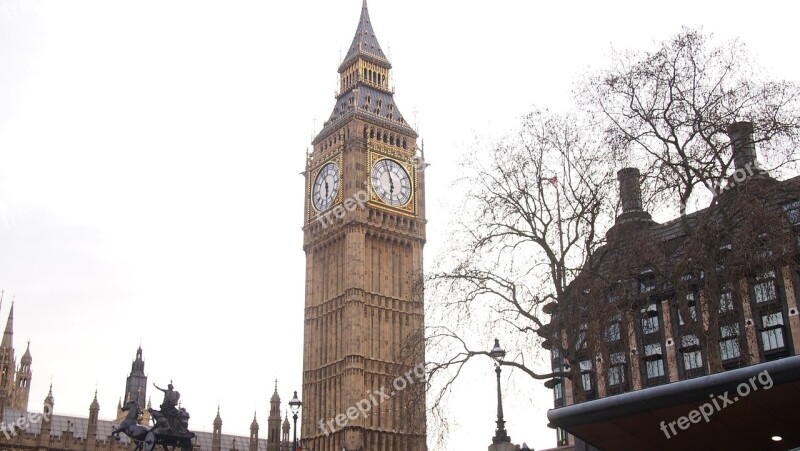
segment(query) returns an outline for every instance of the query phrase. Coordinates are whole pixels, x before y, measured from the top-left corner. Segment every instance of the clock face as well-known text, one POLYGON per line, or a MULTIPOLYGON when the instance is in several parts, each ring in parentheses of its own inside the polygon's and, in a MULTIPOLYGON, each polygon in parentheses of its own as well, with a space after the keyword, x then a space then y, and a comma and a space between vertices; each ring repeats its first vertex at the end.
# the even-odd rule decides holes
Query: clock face
POLYGON ((315 179, 312 191, 313 206, 318 211, 323 211, 328 209, 333 203, 336 198, 339 189, 340 175, 338 166, 333 163, 328 163, 321 168, 315 179))
POLYGON ((411 181, 408 172, 396 161, 389 159, 380 159, 374 164, 371 176, 373 189, 378 196, 386 203, 392 206, 398 207, 407 204, 411 197, 412 191, 411 181))

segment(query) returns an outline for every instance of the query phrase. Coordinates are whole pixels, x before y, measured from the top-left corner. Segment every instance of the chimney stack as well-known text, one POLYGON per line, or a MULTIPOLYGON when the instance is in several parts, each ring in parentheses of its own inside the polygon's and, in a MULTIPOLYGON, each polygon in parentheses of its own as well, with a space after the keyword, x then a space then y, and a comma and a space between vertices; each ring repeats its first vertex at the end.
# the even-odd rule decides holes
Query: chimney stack
POLYGON ((640 171, 636 168, 629 167, 618 170, 617 177, 619 182, 620 198, 622 205, 622 210, 623 214, 633 212, 639 212, 643 211, 640 183, 640 171))
POLYGON ((731 143, 735 169, 739 170, 752 172, 757 169, 756 155, 755 146, 753 140, 753 122, 742 121, 733 123, 728 126, 727 131, 731 143))

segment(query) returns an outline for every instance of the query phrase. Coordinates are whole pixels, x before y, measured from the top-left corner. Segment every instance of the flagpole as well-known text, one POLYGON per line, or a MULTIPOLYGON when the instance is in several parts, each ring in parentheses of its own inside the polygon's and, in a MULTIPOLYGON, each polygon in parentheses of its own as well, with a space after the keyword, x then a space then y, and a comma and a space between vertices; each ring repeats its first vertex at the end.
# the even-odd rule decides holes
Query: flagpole
POLYGON ((549 182, 556 190, 557 212, 557 218, 559 239, 560 259, 562 263, 561 267, 557 269, 559 273, 559 280, 562 289, 566 287, 565 262, 563 237, 562 220, 560 208, 560 191, 558 185, 558 180, 557 176, 550 178, 545 178, 547 177, 540 178, 540 182, 544 180, 549 182))

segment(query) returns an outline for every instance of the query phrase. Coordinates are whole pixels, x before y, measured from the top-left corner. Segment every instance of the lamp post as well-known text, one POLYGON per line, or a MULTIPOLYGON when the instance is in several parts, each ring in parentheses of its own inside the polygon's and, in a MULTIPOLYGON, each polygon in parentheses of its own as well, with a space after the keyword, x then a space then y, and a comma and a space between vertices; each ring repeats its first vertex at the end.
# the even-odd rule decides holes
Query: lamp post
POLYGON ((288 403, 293 413, 294 426, 294 430, 293 451, 297 451, 297 429, 296 431, 297 426, 298 414, 302 404, 300 400, 297 395, 297 391, 295 391, 292 399, 288 403))
POLYGON ((506 442, 510 443, 510 439, 505 428, 505 422, 503 418, 502 398, 501 395, 500 378, 501 370, 500 361, 507 353, 500 347, 498 339, 495 339, 494 347, 489 354, 495 361, 495 370, 497 377, 497 396, 498 400, 497 411, 497 427, 495 435, 492 439, 493 443, 499 443, 506 442))

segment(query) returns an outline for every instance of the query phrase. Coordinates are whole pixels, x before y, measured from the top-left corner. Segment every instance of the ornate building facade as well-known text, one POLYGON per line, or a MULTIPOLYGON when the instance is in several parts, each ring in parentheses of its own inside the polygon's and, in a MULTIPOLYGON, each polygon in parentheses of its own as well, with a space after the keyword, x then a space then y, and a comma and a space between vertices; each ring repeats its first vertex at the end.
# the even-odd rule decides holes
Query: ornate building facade
POLYGON ((577 277, 570 287, 569 299, 582 309, 571 309, 555 302, 545 306, 545 312, 552 315, 550 324, 540 330, 544 347, 551 350, 553 371, 565 371, 571 376, 552 379, 544 385, 553 389, 556 408, 547 413, 552 427, 557 427, 558 445, 576 445, 581 449, 788 449, 800 445, 800 434, 792 432, 797 416, 794 407, 773 417, 779 404, 796 406, 800 400, 798 375, 800 339, 800 176, 780 181, 759 169, 750 122, 737 122, 728 128, 736 171, 713 206, 664 223, 655 222, 643 207, 639 171, 633 167, 619 170, 618 175, 622 211, 606 236, 607 244, 597 253, 604 261, 577 277), (738 393, 736 405, 716 414, 712 427, 692 420, 692 436, 685 432, 685 423, 672 421, 724 393, 738 393))
POLYGON ((15 351, 13 345, 13 317, 14 307, 12 303, 0 347, 0 409, 6 406, 13 409, 23 409, 27 407, 32 377, 31 365, 32 359, 30 352, 30 341, 20 361, 19 367, 16 363, 15 351))
POLYGON ((417 133, 406 121, 395 102, 391 78, 391 66, 376 37, 365 1, 351 46, 338 69, 339 87, 333 112, 315 139, 305 169, 304 249, 306 256, 306 283, 303 378, 302 447, 316 451, 364 450, 385 451, 401 450, 416 451, 426 450, 426 427, 422 383, 394 391, 391 382, 425 360, 420 336, 423 325, 423 295, 417 284, 422 275, 425 236, 424 165, 418 164, 417 133), (392 394, 377 399, 374 393, 392 394))
MULTIPOLYGON (((11 401, 0 405, 0 450, 117 451, 128 451, 133 448, 130 439, 122 434, 118 441, 111 434, 123 416, 119 403, 115 412, 115 420, 100 419, 100 409, 96 391, 90 404, 87 417, 72 416, 55 414, 55 401, 52 384, 41 409, 28 409, 28 396, 31 377, 29 348, 24 355, 16 372, 5 372, 13 376, 6 379, 9 385, 3 385, 2 398, 11 401)), ((288 438, 290 426, 287 418, 283 421, 281 434, 280 398, 276 387, 270 401, 269 428, 266 438, 259 438, 259 425, 255 415, 251 424, 249 437, 222 433, 222 420, 218 409, 212 432, 195 431, 194 450, 223 451, 291 451, 292 446, 288 438)), ((138 347, 127 381, 124 398, 145 400, 147 386, 141 383, 146 380, 141 347, 138 347)), ((0 351, 3 364, 14 369, 13 328, 13 310, 12 306, 0 351)), ((139 423, 150 427, 150 414, 144 408, 139 423)))

